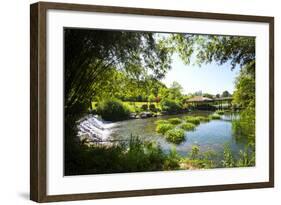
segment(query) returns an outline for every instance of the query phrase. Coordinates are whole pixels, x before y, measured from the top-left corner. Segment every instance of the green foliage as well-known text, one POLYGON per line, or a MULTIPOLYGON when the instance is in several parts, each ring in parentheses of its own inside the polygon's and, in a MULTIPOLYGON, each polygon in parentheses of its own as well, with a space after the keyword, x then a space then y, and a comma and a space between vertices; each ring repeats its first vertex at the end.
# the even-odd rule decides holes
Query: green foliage
POLYGON ((245 167, 254 166, 255 164, 255 156, 254 152, 250 152, 247 148, 245 151, 241 150, 239 152, 239 158, 237 162, 237 166, 240 167, 245 167))
POLYGON ((193 160, 199 157, 199 150, 200 152, 199 146, 195 145, 193 145, 192 148, 190 155, 190 158, 193 160))
POLYGON ((158 124, 169 124, 169 121, 167 120, 158 120, 155 122, 158 126, 158 124))
POLYGON ((209 118, 214 119, 221 119, 221 116, 219 114, 215 113, 209 116, 211 117, 209 118))
POLYGON ((179 163, 181 158, 177 152, 175 147, 172 147, 172 148, 169 153, 164 163, 164 170, 175 170, 180 168, 180 167, 179 163))
POLYGON ((174 125, 177 125, 181 123, 183 121, 179 118, 171 118, 167 120, 170 121, 168 122, 174 125))
POLYGON ((216 154, 216 152, 212 150, 209 150, 203 153, 204 164, 204 168, 212 168, 217 167, 219 166, 215 159, 217 158, 218 154, 217 152, 216 154))
POLYGON ((204 97, 206 97, 212 99, 214 98, 214 95, 208 93, 204 93, 203 96, 204 97))
POLYGON ((224 111, 222 110, 217 110, 215 113, 219 115, 223 115, 224 113, 224 111))
POLYGON ((163 152, 160 147, 156 144, 151 142, 143 142, 137 137, 131 137, 128 145, 124 144, 118 144, 110 146, 94 146, 79 145, 73 138, 68 135, 66 139, 65 160, 65 174, 68 175, 99 174, 112 173, 135 172, 144 171, 154 171, 163 170, 164 166, 167 156, 163 152))
POLYGON ((157 109, 155 105, 156 104, 149 104, 149 110, 155 112, 157 111, 157 109))
POLYGON ((177 128, 173 128, 175 129, 171 129, 166 132, 165 135, 166 140, 175 144, 179 144, 183 142, 185 139, 185 133, 183 129, 177 128))
POLYGON ((254 107, 255 95, 255 79, 251 75, 247 74, 243 71, 241 71, 240 74, 236 80, 236 89, 234 93, 233 98, 234 103, 235 103, 245 109, 246 108, 252 104, 252 107, 254 107))
POLYGON ((209 122, 210 121, 210 117, 206 116, 208 117, 202 116, 198 116, 195 118, 199 119, 200 122, 209 122))
POLYGON ((173 129, 174 127, 174 125, 165 123, 159 123, 156 127, 156 132, 159 133, 163 134, 163 135, 169 130, 173 129))
POLYGON ((227 168, 234 167, 235 167, 235 161, 232 153, 230 149, 229 145, 225 145, 224 148, 223 154, 223 158, 222 163, 223 167, 229 167, 227 168))
POLYGON ((228 91, 224 91, 221 95, 221 97, 231 97, 231 95, 228 91))
POLYGON ((182 97, 182 93, 183 89, 181 85, 178 82, 174 81, 168 91, 169 93, 168 98, 173 100, 177 100, 181 98, 182 97))
POLYGON ((148 105, 147 104, 143 104, 141 107, 141 110, 146 111, 148 110, 148 105))
POLYGON ((112 71, 116 71, 117 67, 124 73, 131 78, 142 78, 146 76, 148 72, 154 78, 158 79, 163 78, 165 74, 170 68, 171 54, 165 45, 159 45, 154 37, 154 33, 150 32, 134 32, 80 29, 69 28, 64 30, 65 60, 65 108, 69 113, 72 106, 78 102, 82 102, 89 106, 91 102, 97 93, 104 88, 110 86, 109 81, 115 85, 115 80, 111 79, 112 75, 112 71))
POLYGON ((196 124, 194 125, 199 125, 200 123, 200 119, 196 117, 192 116, 186 116, 185 119, 186 122, 196 124))
POLYGON ((106 100, 99 103, 97 109, 98 114, 100 114, 103 119, 106 120, 113 121, 124 120, 129 118, 130 112, 129 108, 120 101, 115 99, 108 99, 110 100, 106 100))
POLYGON ((177 113, 181 110, 181 106, 180 105, 177 101, 169 99, 162 99, 160 103, 162 111, 164 111, 170 113, 177 113))
POLYGON ((182 129, 188 131, 194 130, 196 126, 192 123, 189 123, 187 122, 180 125, 181 130, 182 129))

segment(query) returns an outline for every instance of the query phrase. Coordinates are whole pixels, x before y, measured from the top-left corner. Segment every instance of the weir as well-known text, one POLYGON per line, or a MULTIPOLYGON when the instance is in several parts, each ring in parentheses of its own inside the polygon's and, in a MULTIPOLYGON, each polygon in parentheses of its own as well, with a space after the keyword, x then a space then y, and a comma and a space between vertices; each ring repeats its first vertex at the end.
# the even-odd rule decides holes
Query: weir
POLYGON ((100 118, 98 116, 92 115, 88 115, 78 121, 77 120, 78 136, 81 140, 82 139, 88 138, 90 140, 96 142, 104 142, 109 141, 111 130, 112 126, 113 128, 115 124, 111 122, 104 121, 100 118))

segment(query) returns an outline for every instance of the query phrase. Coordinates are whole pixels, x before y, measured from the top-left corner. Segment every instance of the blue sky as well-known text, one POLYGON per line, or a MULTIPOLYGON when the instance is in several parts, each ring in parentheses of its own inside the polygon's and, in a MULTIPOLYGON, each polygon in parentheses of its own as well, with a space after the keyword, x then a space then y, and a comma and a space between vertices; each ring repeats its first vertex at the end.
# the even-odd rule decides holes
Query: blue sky
POLYGON ((196 92, 201 90, 204 93, 216 94, 221 93, 226 90, 232 94, 234 90, 234 83, 235 79, 239 72, 239 68, 235 68, 232 72, 231 69, 231 65, 228 63, 219 66, 216 62, 209 64, 204 64, 200 66, 194 65, 194 61, 192 58, 190 65, 185 65, 175 53, 172 58, 173 61, 171 65, 172 69, 168 72, 166 76, 162 81, 164 83, 169 87, 174 80, 180 83, 184 90, 183 92, 186 94, 196 92))

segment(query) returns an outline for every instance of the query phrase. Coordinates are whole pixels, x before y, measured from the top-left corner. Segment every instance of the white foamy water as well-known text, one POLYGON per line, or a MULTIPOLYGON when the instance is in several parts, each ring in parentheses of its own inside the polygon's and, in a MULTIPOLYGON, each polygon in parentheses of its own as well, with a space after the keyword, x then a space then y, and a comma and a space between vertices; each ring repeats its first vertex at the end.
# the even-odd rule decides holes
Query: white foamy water
POLYGON ((91 140, 99 142, 109 141, 111 130, 111 128, 115 126, 115 124, 111 122, 104 121, 100 118, 98 116, 92 115, 87 115, 87 116, 81 119, 77 122, 79 124, 77 125, 78 131, 78 137, 89 137, 91 140))

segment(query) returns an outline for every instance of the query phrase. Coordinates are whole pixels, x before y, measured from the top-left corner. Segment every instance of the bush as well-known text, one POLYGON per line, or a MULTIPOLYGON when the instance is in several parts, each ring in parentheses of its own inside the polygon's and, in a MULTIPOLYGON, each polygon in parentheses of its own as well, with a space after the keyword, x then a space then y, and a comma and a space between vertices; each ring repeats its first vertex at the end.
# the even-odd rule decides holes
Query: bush
POLYGON ((148 105, 146 104, 142 104, 141 106, 141 110, 146 111, 148 110, 148 105))
POLYGON ((227 167, 227 168, 231 167, 235 167, 235 163, 234 159, 233 154, 231 151, 230 147, 227 143, 226 145, 224 145, 223 157, 222 164, 223 167, 227 167))
POLYGON ((180 124, 182 121, 180 118, 171 118, 167 120, 171 123, 171 124, 176 125, 180 124))
POLYGON ((150 104, 149 106, 149 110, 155 112, 157 111, 157 109, 155 105, 156 104, 150 104))
POLYGON ((171 129, 166 132, 165 136, 166 140, 175 144, 179 144, 185 140, 185 133, 183 129, 177 128, 173 128, 175 129, 171 129))
POLYGON ((167 131, 173 129, 174 127, 174 125, 165 123, 161 123, 159 124, 158 124, 156 128, 156 132, 160 133, 164 135, 167 131))
POLYGON ((170 113, 176 113, 180 111, 181 109, 181 107, 179 103, 174 100, 166 99, 164 100, 162 100, 160 104, 162 111, 170 113))
POLYGON ((175 147, 172 147, 172 148, 169 153, 164 163, 164 170, 175 170, 180 168, 180 167, 179 163, 181 158, 180 157, 178 153, 177 152, 175 147))
POLYGON ((212 119, 221 119, 221 116, 215 113, 209 117, 212 119))
POLYGON ((196 125, 200 124, 200 119, 197 118, 199 117, 190 116, 186 116, 185 119, 186 122, 192 123, 196 125))
POLYGON ((193 145, 192 148, 190 155, 190 158, 193 159, 193 160, 198 158, 199 156, 199 150, 200 152, 199 146, 195 145, 193 145))
POLYGON ((97 112, 104 120, 115 121, 128 119, 130 114, 130 109, 126 106, 120 101, 115 99, 109 99, 111 100, 106 100, 102 102, 100 102, 97 108, 97 112))
POLYGON ((180 125, 180 129, 181 128, 187 131, 192 130, 196 129, 195 128, 195 125, 192 123, 187 123, 189 122, 185 123, 184 123, 180 125))

